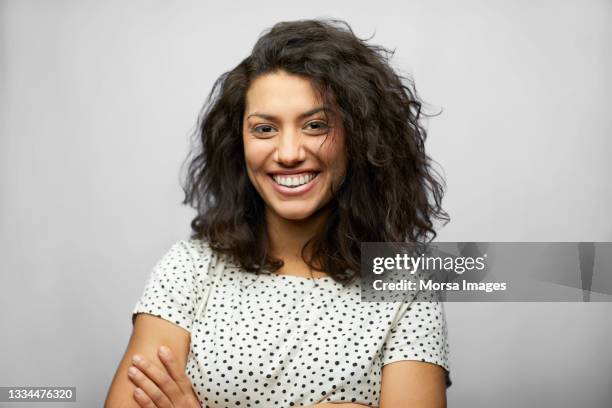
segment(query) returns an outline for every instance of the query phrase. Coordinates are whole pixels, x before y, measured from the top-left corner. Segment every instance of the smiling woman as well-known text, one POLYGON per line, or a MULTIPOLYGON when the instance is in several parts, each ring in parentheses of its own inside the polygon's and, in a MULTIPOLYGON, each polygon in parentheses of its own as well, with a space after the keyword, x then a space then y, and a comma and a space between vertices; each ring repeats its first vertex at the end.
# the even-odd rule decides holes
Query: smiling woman
POLYGON ((346 23, 336 20, 304 20, 278 23, 258 40, 250 56, 218 79, 200 116, 195 149, 189 158, 184 201, 196 209, 191 238, 176 242, 157 264, 133 312, 134 333, 109 392, 107 406, 176 407, 294 406, 397 407, 443 407, 446 403, 445 388, 450 385, 446 321, 443 305, 428 292, 402 302, 361 302, 359 274, 361 242, 425 241, 434 237, 433 219, 449 219, 440 206, 444 187, 431 168, 424 147, 426 133, 420 123, 420 104, 411 85, 389 67, 387 50, 358 39, 346 23), (164 343, 176 357, 172 364, 155 351, 164 343))

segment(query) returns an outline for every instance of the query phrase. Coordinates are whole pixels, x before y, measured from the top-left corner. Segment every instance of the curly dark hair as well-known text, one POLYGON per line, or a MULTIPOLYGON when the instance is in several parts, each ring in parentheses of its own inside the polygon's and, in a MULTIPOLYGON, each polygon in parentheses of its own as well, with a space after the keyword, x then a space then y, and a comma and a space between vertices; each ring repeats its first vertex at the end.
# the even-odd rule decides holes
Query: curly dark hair
POLYGON ((435 238, 434 219, 451 220, 441 206, 445 185, 425 151, 426 131, 420 120, 423 115, 412 81, 394 71, 388 62, 395 52, 357 38, 347 22, 335 19, 313 19, 277 23, 260 36, 250 55, 233 69, 221 75, 216 81, 199 116, 194 148, 187 159, 189 164, 183 189, 185 193, 183 204, 188 204, 198 211, 191 223, 192 239, 206 240, 214 251, 230 255, 247 271, 259 273, 265 270, 273 272, 282 267, 283 261, 272 257, 269 253, 265 222, 265 204, 247 175, 243 146, 242 131, 246 92, 253 80, 261 75, 281 70, 308 79, 325 103, 337 106, 345 129, 347 164, 345 180, 329 203, 331 211, 324 229, 302 247, 302 258, 313 270, 324 271, 338 282, 349 283, 360 273, 361 242, 429 242, 435 238), (310 259, 304 259, 304 251, 310 243, 312 251, 310 259))

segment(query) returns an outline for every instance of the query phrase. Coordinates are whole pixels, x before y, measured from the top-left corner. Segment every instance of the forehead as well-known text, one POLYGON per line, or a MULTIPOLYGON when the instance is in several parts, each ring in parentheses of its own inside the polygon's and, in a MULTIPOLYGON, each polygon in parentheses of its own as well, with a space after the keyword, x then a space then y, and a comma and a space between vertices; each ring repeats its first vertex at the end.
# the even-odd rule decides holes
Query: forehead
POLYGON ((246 115, 255 111, 264 111, 268 113, 276 115, 289 114, 299 114, 321 104, 321 100, 315 91, 310 81, 306 78, 296 75, 289 74, 283 71, 261 75, 252 82, 247 91, 246 96, 246 115))

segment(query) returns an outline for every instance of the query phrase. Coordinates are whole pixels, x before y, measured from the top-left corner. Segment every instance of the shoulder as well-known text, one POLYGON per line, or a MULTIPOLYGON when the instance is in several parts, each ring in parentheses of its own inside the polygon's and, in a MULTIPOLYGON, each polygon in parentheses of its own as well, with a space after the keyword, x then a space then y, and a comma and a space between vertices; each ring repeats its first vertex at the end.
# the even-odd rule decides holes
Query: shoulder
POLYGON ((207 241, 199 239, 181 239, 171 244, 164 254, 158 261, 155 270, 160 274, 166 274, 179 275, 185 279, 188 275, 195 277, 208 275, 209 271, 216 266, 219 261, 217 254, 211 247, 207 241))
POLYGON ((169 249, 168 253, 173 255, 177 258, 184 260, 200 261, 215 258, 216 253, 212 248, 209 242, 206 240, 195 238, 191 238, 189 239, 181 239, 173 243, 169 249))
POLYGON ((173 246, 182 256, 187 257, 195 261, 198 260, 207 260, 211 258, 215 254, 211 247, 208 241, 200 239, 194 238, 192 239, 182 239, 175 242, 173 246))
POLYGON ((215 250, 207 239, 191 238, 189 239, 182 239, 175 242, 169 252, 174 255, 174 261, 178 261, 182 264, 191 266, 198 274, 209 274, 214 270, 227 265, 234 266, 235 264, 230 257, 215 250))

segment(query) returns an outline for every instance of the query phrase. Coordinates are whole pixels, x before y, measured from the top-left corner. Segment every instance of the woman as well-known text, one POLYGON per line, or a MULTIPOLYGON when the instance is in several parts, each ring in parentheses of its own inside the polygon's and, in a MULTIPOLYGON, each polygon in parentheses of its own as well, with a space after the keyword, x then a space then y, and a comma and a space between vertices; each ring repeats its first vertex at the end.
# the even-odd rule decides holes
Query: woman
POLYGON ((105 406, 162 407, 272 407, 340 405, 344 407, 442 407, 446 405, 445 388, 450 385, 444 305, 424 295, 411 302, 361 302, 359 278, 361 241, 422 241, 435 238, 434 218, 449 220, 440 206, 443 190, 424 151, 425 132, 419 123, 420 105, 413 90, 388 65, 388 51, 357 38, 346 23, 336 20, 306 20, 278 23, 258 40, 250 56, 216 82, 202 113, 197 134, 199 147, 189 164, 184 201, 197 209, 191 239, 177 242, 157 264, 133 314, 134 332, 111 386, 105 406), (157 351, 162 344, 169 349, 166 355, 157 351))

